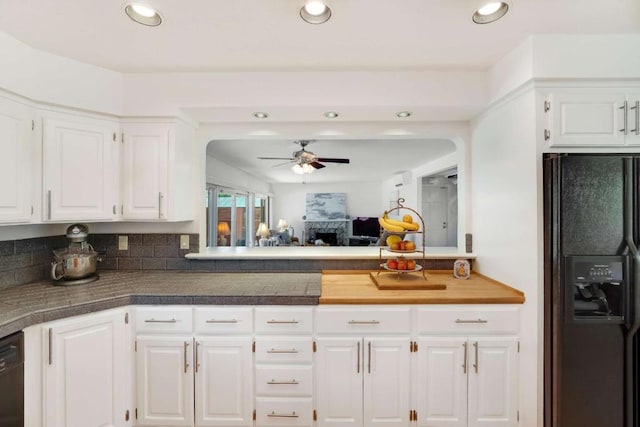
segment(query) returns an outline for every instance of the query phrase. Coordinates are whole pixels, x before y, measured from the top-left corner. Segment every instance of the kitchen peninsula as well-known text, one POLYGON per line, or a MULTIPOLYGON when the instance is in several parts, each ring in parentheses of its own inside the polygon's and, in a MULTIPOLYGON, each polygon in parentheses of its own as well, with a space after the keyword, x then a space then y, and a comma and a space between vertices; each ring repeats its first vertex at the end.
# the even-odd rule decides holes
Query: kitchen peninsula
MULTIPOLYGON (((236 390, 206 413, 210 419, 224 420, 231 411, 249 427, 255 415, 260 426, 272 413, 297 414, 309 427, 314 413, 327 420, 340 414, 332 412, 341 390, 363 390, 349 385, 349 381, 363 381, 362 373, 369 372, 377 377, 367 395, 407 424, 414 411, 428 417, 430 409, 460 408, 452 416, 482 418, 492 415, 450 404, 462 395, 471 402, 481 396, 492 398, 491 409, 511 426, 517 425, 517 368, 522 292, 474 273, 469 281, 453 279, 451 272, 427 271, 428 279, 445 281, 448 289, 435 291, 378 291, 369 280, 369 272, 245 273, 133 271, 125 272, 101 272, 99 281, 80 286, 55 286, 50 280, 0 289, 0 334, 25 331, 25 413, 28 426, 50 425, 45 420, 56 419, 60 406, 69 411, 63 416, 114 422, 125 414, 137 413, 137 425, 202 425, 193 421, 204 409, 197 410, 211 393, 221 397, 230 387, 236 390), (434 376, 432 369, 445 372, 447 366, 462 365, 462 349, 468 347, 463 364, 479 364, 482 374, 469 379, 480 384, 433 401, 412 377, 421 378, 437 389, 447 389, 447 382, 458 381, 462 370, 434 376), (275 382, 295 377, 291 395, 283 395, 275 382), (85 396, 81 406, 68 393, 85 396), (225 381, 216 380, 215 372, 226 372, 225 381), (395 395, 399 405, 394 407, 388 393, 395 395), (353 375, 357 358, 359 375, 353 375), (449 355, 432 357, 432 352, 449 355), (56 392, 63 387, 70 393, 56 392)), ((362 413, 360 395, 350 395, 344 408, 355 415, 362 413)))

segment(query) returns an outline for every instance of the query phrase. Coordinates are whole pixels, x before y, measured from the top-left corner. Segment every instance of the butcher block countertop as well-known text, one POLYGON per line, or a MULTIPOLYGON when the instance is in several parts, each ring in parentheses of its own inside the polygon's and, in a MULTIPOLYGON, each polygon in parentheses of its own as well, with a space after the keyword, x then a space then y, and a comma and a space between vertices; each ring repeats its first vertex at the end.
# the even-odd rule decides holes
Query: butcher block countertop
POLYGON ((355 271, 348 272, 342 271, 324 271, 322 276, 321 293, 319 304, 522 304, 525 300, 524 293, 507 285, 473 272, 468 280, 456 279, 450 271, 428 271, 426 275, 429 282, 436 284, 445 284, 447 289, 439 290, 379 290, 371 279, 369 272, 355 271))

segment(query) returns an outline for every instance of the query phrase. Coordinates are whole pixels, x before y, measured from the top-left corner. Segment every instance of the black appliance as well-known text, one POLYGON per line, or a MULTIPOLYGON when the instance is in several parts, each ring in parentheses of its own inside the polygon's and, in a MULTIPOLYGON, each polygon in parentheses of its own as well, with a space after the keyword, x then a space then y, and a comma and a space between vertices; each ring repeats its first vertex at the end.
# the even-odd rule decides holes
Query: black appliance
POLYGON ((24 371, 23 366, 24 362, 23 351, 23 334, 21 332, 6 337, 0 340, 0 426, 5 427, 24 427, 24 371))
POLYGON ((640 255, 638 251, 640 240, 640 155, 612 154, 546 154, 543 159, 545 240, 544 307, 544 381, 545 427, 638 427, 639 386, 638 327, 640 323, 640 255))

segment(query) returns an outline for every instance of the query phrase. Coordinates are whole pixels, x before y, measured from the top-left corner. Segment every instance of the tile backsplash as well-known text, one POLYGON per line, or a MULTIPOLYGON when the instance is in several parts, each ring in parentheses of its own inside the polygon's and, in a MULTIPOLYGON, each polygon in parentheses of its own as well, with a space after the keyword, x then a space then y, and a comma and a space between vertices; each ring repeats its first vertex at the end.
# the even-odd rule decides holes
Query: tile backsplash
MULTIPOLYGON (((118 234, 90 234, 88 240, 104 261, 98 263, 98 270, 189 270, 189 262, 184 258, 185 254, 198 251, 199 236, 195 234, 189 234, 190 246, 188 250, 179 248, 180 234, 128 234, 128 248, 125 252, 118 250, 118 234)), ((53 258, 53 250, 66 247, 70 244, 64 235, 16 240, 0 241, 0 287, 18 284, 23 284, 50 278, 51 262, 53 258)))

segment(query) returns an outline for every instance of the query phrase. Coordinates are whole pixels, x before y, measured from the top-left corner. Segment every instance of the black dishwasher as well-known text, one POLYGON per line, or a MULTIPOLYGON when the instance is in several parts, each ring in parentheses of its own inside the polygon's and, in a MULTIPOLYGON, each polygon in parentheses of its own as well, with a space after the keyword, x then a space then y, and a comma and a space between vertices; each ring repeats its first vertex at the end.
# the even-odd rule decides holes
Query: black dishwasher
POLYGON ((24 362, 23 351, 23 334, 20 332, 0 339, 0 427, 24 427, 24 373, 23 366, 24 362))

